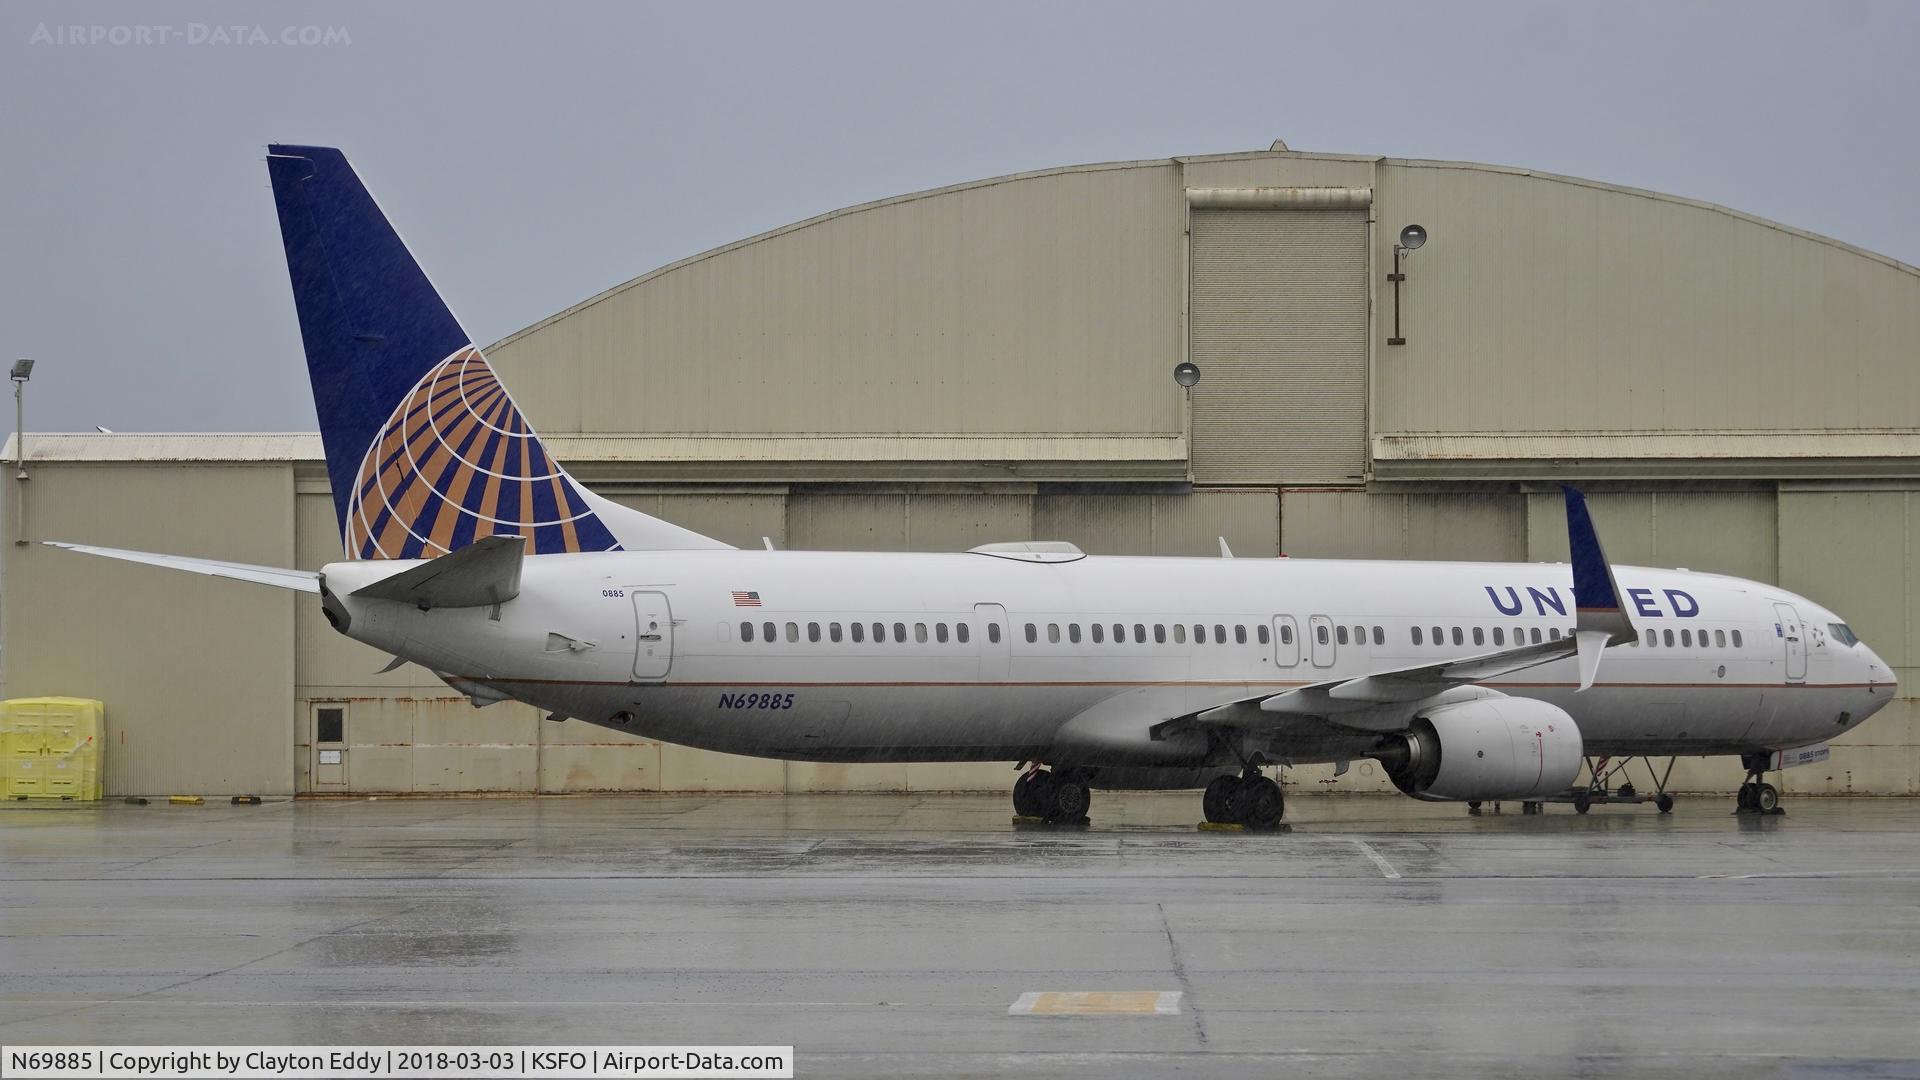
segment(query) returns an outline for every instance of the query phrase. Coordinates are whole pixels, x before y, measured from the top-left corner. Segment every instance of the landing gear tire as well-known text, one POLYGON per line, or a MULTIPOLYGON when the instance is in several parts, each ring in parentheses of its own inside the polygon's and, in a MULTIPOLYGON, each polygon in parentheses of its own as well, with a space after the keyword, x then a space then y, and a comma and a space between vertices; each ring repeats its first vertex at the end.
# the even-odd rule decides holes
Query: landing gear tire
POLYGON ((1054 775, 1047 794, 1044 816, 1049 822, 1078 822, 1085 817, 1090 806, 1090 791, 1086 783, 1078 777, 1054 775))
POLYGON ((1576 812, 1583 815, 1588 813, 1592 805, 1592 797, 1589 791, 1578 791, 1572 797, 1572 805, 1576 812))
POLYGON ((1238 777, 1220 776, 1211 781, 1203 793, 1203 814, 1207 822, 1218 824, 1234 823, 1238 820, 1235 814, 1236 794, 1240 782, 1238 777))
POLYGON ((1736 801, 1737 809, 1743 811, 1754 810, 1756 784, 1748 781, 1740 787, 1737 793, 1736 801))
POLYGON ((1242 778, 1235 801, 1243 824, 1253 829, 1271 829, 1279 824, 1284 814, 1284 798, 1279 785, 1273 779, 1263 776, 1242 778))
POLYGON ((1021 817, 1038 818, 1045 816, 1044 788, 1051 780, 1050 774, 1044 771, 1036 770, 1023 775, 1016 780, 1012 794, 1015 813, 1021 817))
POLYGON ((1660 814, 1669 814, 1672 810, 1674 805, 1674 801, 1672 796, 1663 792, 1655 795, 1654 802, 1656 808, 1660 814))
POLYGON ((1778 808, 1779 796, 1777 789, 1769 783, 1760 783, 1755 787, 1751 805, 1753 809, 1765 814, 1771 814, 1778 808))
POLYGON ((1472 800, 1467 803, 1467 810, 1470 815, 1479 815, 1482 811, 1482 801, 1478 800, 1472 800))

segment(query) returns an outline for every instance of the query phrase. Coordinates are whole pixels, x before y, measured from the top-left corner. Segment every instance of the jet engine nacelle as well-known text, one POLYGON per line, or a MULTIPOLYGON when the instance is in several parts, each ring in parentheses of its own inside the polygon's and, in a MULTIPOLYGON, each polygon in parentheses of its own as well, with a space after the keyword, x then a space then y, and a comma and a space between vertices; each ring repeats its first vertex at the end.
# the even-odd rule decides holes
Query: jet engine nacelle
POLYGON ((1567 791, 1582 765, 1583 739, 1570 714, 1552 704, 1530 699, 1499 696, 1443 705, 1419 714, 1407 732, 1396 736, 1378 755, 1390 778, 1402 792, 1417 798, 1448 800, 1530 799, 1567 791))

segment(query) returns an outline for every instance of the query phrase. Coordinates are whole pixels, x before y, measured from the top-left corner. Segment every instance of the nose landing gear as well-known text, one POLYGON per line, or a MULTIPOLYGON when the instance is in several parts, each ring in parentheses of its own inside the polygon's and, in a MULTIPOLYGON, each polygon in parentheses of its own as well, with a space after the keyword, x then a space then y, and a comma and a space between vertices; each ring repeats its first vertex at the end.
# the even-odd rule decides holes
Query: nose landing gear
POLYGON ((1772 784, 1764 782, 1763 778, 1773 755, 1764 752, 1742 754, 1742 763, 1747 771, 1746 781, 1739 788, 1736 799, 1736 814, 1754 814, 1772 816, 1785 815, 1785 810, 1779 807, 1779 792, 1772 784))

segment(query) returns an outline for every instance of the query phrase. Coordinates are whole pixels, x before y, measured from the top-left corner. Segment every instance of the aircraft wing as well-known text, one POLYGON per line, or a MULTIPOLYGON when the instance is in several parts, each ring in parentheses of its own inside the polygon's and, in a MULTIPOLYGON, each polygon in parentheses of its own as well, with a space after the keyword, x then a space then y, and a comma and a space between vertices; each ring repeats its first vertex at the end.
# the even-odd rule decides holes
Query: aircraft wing
POLYGON ((1318 683, 1289 690, 1261 700, 1260 707, 1267 712, 1309 712, 1317 714, 1355 710, 1378 704, 1423 700, 1446 688, 1472 684, 1578 654, 1577 640, 1571 637, 1422 665, 1371 673, 1364 676, 1318 683))
POLYGON ((1369 730, 1394 730, 1407 724, 1416 706, 1445 691, 1566 658, 1578 658, 1580 692, 1592 686, 1605 647, 1638 641, 1637 632, 1619 604, 1620 590, 1601 548, 1582 493, 1564 484, 1576 612, 1576 628, 1570 636, 1491 652, 1305 685, 1275 694, 1236 700, 1160 725, 1158 730, 1187 725, 1269 731, 1286 723, 1286 717, 1317 717, 1341 727, 1369 730))
POLYGON ((1188 721, 1195 726, 1269 731, 1287 724, 1290 719, 1321 718, 1338 727, 1365 730, 1396 730, 1405 726, 1419 705, 1445 691, 1576 655, 1581 646, 1575 636, 1476 655, 1309 684, 1273 694, 1239 700, 1198 712, 1188 721))
POLYGON ((173 555, 42 540, 46 546, 114 559, 186 571, 211 576, 262 584, 316 594, 320 591, 317 572, 184 557, 173 555))

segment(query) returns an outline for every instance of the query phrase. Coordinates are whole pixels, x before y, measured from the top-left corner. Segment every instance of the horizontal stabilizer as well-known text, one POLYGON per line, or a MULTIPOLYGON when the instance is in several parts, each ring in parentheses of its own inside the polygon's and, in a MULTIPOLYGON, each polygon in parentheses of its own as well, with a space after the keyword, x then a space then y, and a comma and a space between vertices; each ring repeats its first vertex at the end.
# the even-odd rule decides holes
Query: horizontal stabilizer
POLYGON ((476 540, 472 544, 356 590, 352 596, 404 602, 418 608, 487 606, 511 600, 518 595, 526 542, 520 536, 496 535, 476 540))
POLYGON ((224 578, 262 584, 316 594, 320 591, 318 576, 315 572, 238 563, 232 563, 164 554, 51 541, 41 541, 46 546, 103 557, 224 578))

